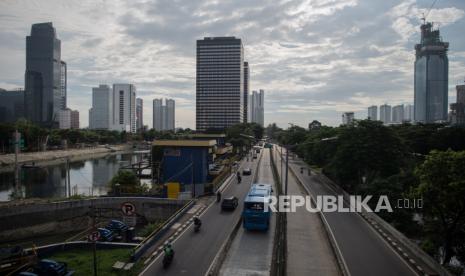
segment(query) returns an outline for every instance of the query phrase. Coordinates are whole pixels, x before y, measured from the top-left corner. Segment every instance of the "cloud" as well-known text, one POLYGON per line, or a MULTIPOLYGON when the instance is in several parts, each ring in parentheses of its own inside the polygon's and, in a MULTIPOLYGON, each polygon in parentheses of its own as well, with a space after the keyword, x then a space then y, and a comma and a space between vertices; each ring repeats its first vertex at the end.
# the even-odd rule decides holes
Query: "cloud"
MULTIPOLYGON (((68 64, 70 107, 80 110, 82 125, 87 125, 91 99, 91 88, 103 83, 130 82, 136 85, 139 97, 144 99, 144 123, 152 125, 151 99, 163 97, 175 98, 177 106, 176 117, 180 126, 194 128, 195 120, 195 41, 206 36, 236 36, 242 39, 251 72, 251 90, 265 89, 265 123, 275 122, 285 127, 289 121, 305 126, 314 118, 331 125, 339 125, 341 112, 354 110, 359 117, 366 116, 366 106, 388 102, 392 104, 413 102, 413 78, 414 44, 419 41, 420 15, 432 5, 430 0, 387 0, 383 1, 361 0, 236 0, 177 1, 169 0, 145 1, 97 1, 85 0, 77 2, 50 0, 39 1, 25 0, 17 1, 7 0, 0 3, 0 40, 0 87, 22 87, 24 76, 25 37, 33 23, 52 21, 62 42, 62 57, 68 64)), ((465 43, 461 28, 465 23, 464 14, 465 4, 460 1, 444 0, 437 3, 428 16, 428 20, 438 22, 443 39, 450 42, 450 95, 454 94, 453 83, 463 78, 465 43)))

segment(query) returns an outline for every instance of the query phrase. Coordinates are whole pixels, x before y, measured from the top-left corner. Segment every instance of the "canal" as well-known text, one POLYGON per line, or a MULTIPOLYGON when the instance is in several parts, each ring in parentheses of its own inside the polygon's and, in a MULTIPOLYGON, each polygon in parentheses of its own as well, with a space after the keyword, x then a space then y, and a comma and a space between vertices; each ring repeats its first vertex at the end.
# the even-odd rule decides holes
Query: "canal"
POLYGON ((64 159, 62 164, 48 165, 39 165, 38 168, 21 168, 19 175, 20 185, 15 188, 14 179, 14 171, 0 172, 0 201, 10 201, 13 197, 30 198, 64 198, 70 195, 91 195, 95 196, 107 194, 109 188, 107 184, 118 171, 123 166, 136 163, 143 159, 148 157, 146 153, 117 153, 98 158, 79 161, 73 161, 69 163, 69 172, 70 185, 67 185, 67 166, 64 159))

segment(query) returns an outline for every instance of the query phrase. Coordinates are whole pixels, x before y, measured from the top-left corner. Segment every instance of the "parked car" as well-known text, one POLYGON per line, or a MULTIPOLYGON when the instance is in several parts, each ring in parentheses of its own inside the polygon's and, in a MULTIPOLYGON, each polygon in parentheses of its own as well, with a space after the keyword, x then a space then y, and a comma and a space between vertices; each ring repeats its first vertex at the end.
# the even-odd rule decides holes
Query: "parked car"
POLYGON ((238 205, 238 198, 234 196, 232 196, 230 197, 224 198, 221 205, 222 210, 235 210, 235 209, 238 205))
POLYGON ((249 168, 244 168, 242 172, 243 175, 251 175, 251 169, 249 168))
POLYGON ((110 222, 105 228, 114 232, 121 233, 123 233, 127 231, 129 227, 124 223, 122 221, 116 220, 111 220, 110 222))
POLYGON ((34 272, 35 274, 39 275, 56 276, 60 276, 67 275, 67 267, 66 263, 59 262, 49 259, 43 259, 39 261, 35 267, 34 272))
POLYGON ((115 233, 112 231, 108 229, 104 228, 99 228, 97 229, 100 234, 100 241, 107 241, 112 242, 115 237, 115 233))

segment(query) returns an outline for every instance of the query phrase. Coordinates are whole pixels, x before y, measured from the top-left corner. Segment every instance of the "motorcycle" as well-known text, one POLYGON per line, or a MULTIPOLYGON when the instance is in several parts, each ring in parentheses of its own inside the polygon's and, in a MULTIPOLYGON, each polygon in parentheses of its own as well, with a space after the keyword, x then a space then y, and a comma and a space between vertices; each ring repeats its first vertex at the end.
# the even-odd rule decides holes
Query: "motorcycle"
POLYGON ((164 269, 168 268, 170 264, 171 264, 174 257, 174 252, 173 250, 172 254, 168 255, 165 254, 162 263, 163 261, 163 267, 164 269))

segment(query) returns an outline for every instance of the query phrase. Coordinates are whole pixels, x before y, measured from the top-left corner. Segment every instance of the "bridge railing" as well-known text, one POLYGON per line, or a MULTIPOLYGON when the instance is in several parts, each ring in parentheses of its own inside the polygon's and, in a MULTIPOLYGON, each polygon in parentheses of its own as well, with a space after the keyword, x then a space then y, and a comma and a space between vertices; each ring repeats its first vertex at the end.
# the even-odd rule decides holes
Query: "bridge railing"
POLYGON ((165 234, 176 221, 194 204, 195 200, 191 199, 184 206, 177 211, 162 224, 156 229, 148 236, 138 245, 134 249, 133 253, 131 256, 132 261, 134 262, 140 259, 147 251, 150 248, 159 240, 161 236, 165 234))

